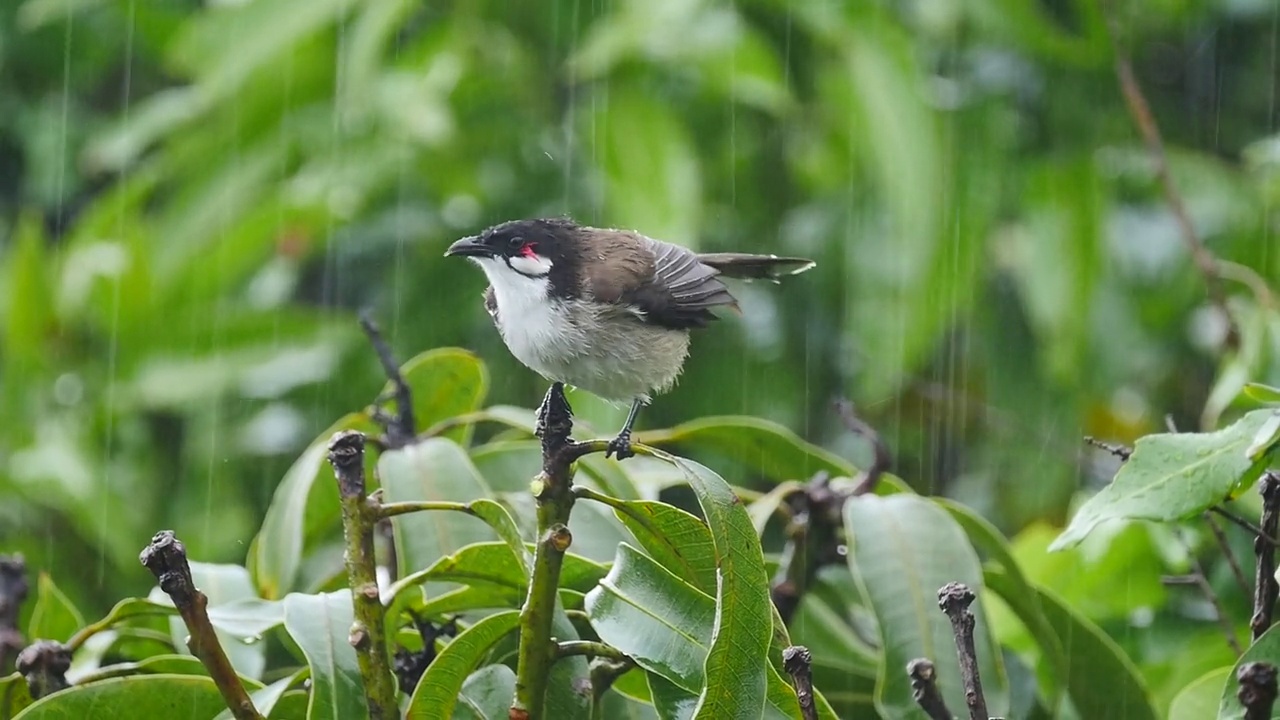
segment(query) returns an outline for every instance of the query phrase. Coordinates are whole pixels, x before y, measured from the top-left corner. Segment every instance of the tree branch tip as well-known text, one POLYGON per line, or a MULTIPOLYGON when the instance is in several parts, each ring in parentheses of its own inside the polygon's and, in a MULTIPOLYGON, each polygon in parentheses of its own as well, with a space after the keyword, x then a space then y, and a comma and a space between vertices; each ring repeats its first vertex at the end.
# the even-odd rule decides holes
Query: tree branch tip
POLYGON ((1239 685, 1237 692, 1237 698, 1245 710, 1245 720, 1269 720, 1277 695, 1277 670, 1274 665, 1264 662, 1250 662, 1241 665, 1237 671, 1237 681, 1239 685))

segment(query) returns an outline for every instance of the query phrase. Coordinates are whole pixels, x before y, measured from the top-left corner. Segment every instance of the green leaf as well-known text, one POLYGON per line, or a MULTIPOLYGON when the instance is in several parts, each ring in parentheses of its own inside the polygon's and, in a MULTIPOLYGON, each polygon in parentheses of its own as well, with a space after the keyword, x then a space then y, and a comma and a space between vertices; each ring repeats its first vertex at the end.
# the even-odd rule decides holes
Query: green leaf
POLYGON ((466 679, 476 668, 484 657, 499 641, 518 628, 519 611, 507 611, 488 616, 461 633, 446 646, 429 666, 414 690, 405 717, 431 720, 451 716, 466 679))
POLYGON ((602 640, 634 658, 640 667, 660 675, 689 692, 699 693, 706 679, 704 666, 711 643, 716 611, 715 600, 678 578, 660 564, 624 542, 618 548, 617 557, 607 576, 586 596, 585 605, 593 627, 602 640))
POLYGON ((1202 720, 1215 717, 1218 712, 1223 688, 1231 677, 1232 668, 1224 667, 1206 673, 1181 690, 1171 701, 1166 720, 1202 720))
POLYGON ((221 694, 211 678, 188 675, 172 675, 156 674, 109 679, 46 696, 19 713, 13 720, 81 720, 85 718, 212 718, 225 707, 221 694))
MULTIPOLYGON (((279 603, 259 599, 248 571, 239 565, 191 562, 190 566, 195 585, 208 597, 208 613, 216 634, 236 671, 244 676, 256 679, 260 678, 265 668, 265 644, 260 642, 262 634, 283 622, 279 603)), ((172 615, 169 619, 170 634, 175 648, 184 653, 189 653, 185 640, 189 633, 182 619, 172 615)), ((149 600, 158 604, 171 605, 172 601, 157 587, 153 587, 149 600)))
MULTIPOLYGON (((1243 665, 1254 662, 1265 662, 1275 666, 1280 664, 1280 626, 1273 625, 1247 649, 1230 671, 1225 683, 1219 690, 1218 720, 1242 720, 1246 717, 1244 708, 1237 697, 1238 684, 1237 679, 1239 670, 1243 665)), ((1280 707, 1273 707, 1273 718, 1280 716, 1280 707)))
POLYGON ((374 431, 373 425, 363 413, 353 413, 345 416, 314 440, 288 470, 275 492, 260 529, 252 544, 249 555, 249 565, 259 596, 269 599, 277 599, 293 589, 302 561, 305 544, 309 502, 314 489, 330 497, 336 522, 337 516, 337 491, 326 463, 327 448, 332 435, 341 430, 374 431), (323 482, 326 476, 331 482, 323 482))
POLYGON ((1100 523, 1108 520, 1131 519, 1170 521, 1194 516, 1244 489, 1260 475, 1265 459, 1253 460, 1245 452, 1272 410, 1258 410, 1249 413, 1227 428, 1211 433, 1169 433, 1149 435, 1139 439, 1130 458, 1123 464, 1112 483, 1083 504, 1067 527, 1048 549, 1055 551, 1077 544, 1100 523))
POLYGON ((532 555, 526 546, 515 523, 507 509, 497 501, 486 498, 481 498, 468 504, 471 512, 488 524, 507 545, 518 564, 521 572, 527 582, 532 564, 532 555))
MULTIPOLYGON (((1140 672, 1117 644, 1098 627, 1046 589, 1032 586, 1030 595, 1024 595, 1027 589, 1010 581, 1008 573, 995 569, 988 569, 985 574, 986 582, 1024 622, 1033 634, 1039 632, 1031 614, 1035 608, 1048 624, 1054 638, 1069 639, 1064 645, 1066 668, 1060 675, 1080 716, 1102 720, 1154 720, 1157 716, 1151 705, 1140 672)), ((1049 638, 1036 636, 1043 646, 1047 646, 1049 638)))
MULTIPOLYGON (((442 438, 431 438, 418 443, 383 453, 378 460, 378 474, 381 479, 386 502, 417 501, 446 501, 465 502, 490 497, 492 493, 462 448, 455 442, 442 438)), ((459 513, 413 513, 392 518, 392 522, 401 577, 407 576, 468 545, 494 539, 494 530, 478 518, 459 513)))
POLYGON ((291 593, 284 598, 284 626, 307 660, 312 686, 307 717, 311 720, 330 718, 337 720, 357 720, 368 716, 356 654, 348 639, 354 618, 352 599, 349 589, 317 595, 291 593))
POLYGON ((472 673, 463 684, 453 714, 453 720, 507 720, 515 695, 516 677, 514 671, 506 665, 495 664, 484 667, 472 673))
POLYGON ((1244 384, 1244 392, 1251 398, 1257 401, 1265 403, 1280 403, 1280 388, 1275 387, 1259 383, 1250 382, 1244 384))
POLYGON ((15 672, 7 677, 0 677, 0 720, 11 720, 14 716, 34 702, 30 694, 28 685, 25 679, 20 673, 15 672))
MULTIPOLYGON (((270 716, 287 692, 306 678, 308 671, 300 670, 290 675, 280 679, 270 685, 255 690, 250 693, 254 706, 262 716, 270 716)), ((229 709, 225 709, 213 720, 234 720, 233 712, 229 709)), ((305 704, 302 709, 305 711, 305 704)))
POLYGON ((6 375, 13 377, 24 377, 42 366, 46 345, 53 327, 53 313, 54 303, 49 275, 50 261, 44 249, 49 246, 37 213, 24 213, 9 243, 4 286, 8 288, 0 308, 3 312, 4 328, 3 334, 6 375))
POLYGON ((84 625, 83 617, 68 598, 57 588, 52 579, 46 572, 42 571, 38 575, 36 604, 33 608, 28 628, 28 636, 31 640, 44 639, 65 642, 84 625))
POLYGON ((667 429, 637 433, 637 441, 651 445, 687 444, 692 447, 713 450, 754 469, 772 480, 807 479, 817 472, 824 471, 838 477, 854 477, 858 470, 844 459, 820 447, 806 442, 784 426, 765 420, 741 416, 704 417, 667 429))
MULTIPOLYGON (((84 674, 74 679, 73 684, 79 685, 97 682, 112 678, 144 674, 192 675, 208 676, 208 674, 201 661, 191 655, 171 654, 152 655, 137 662, 116 663, 100 667, 96 670, 84 674)), ((254 680, 241 677, 248 687, 259 685, 254 680)))
POLYGON ((700 695, 697 718, 718 718, 754 715, 764 704, 767 660, 772 634, 772 601, 768 594, 769 578, 764 566, 762 550, 750 518, 741 501, 721 477, 700 464, 651 449, 652 456, 668 461, 679 469, 696 494, 714 542, 719 580, 717 589, 715 627, 705 665, 706 684, 700 695))
POLYGON ((610 504, 618 518, 632 534, 644 550, 664 567, 703 592, 713 594, 716 589, 716 558, 715 549, 708 526, 700 519, 685 511, 662 502, 639 500, 628 501, 614 500, 610 504))
MULTIPOLYGON (((983 592, 982 569, 978 558, 963 531, 948 514, 931 501, 914 495, 902 494, 885 497, 867 495, 850 498, 845 505, 844 522, 848 545, 848 563, 862 595, 877 618, 883 650, 877 683, 876 704, 882 715, 891 718, 909 717, 918 711, 904 667, 913 659, 925 657, 946 668, 957 656, 951 625, 938 606, 937 590, 949 582, 963 582, 980 597, 983 592)), ((976 619, 975 639, 980 673, 989 708, 996 715, 1004 714, 1008 701, 1008 684, 998 647, 994 641, 980 601, 970 608, 976 619)), ((964 693, 957 673, 939 673, 938 685, 950 708, 965 708, 964 693)))
POLYGON ((676 685, 659 674, 650 672, 647 676, 650 694, 653 700, 653 704, 661 720, 691 720, 694 716, 698 702, 698 695, 694 692, 686 690, 676 685))
POLYGON ((1259 460, 1275 446, 1280 440, 1280 409, 1276 409, 1257 431, 1252 442, 1245 452, 1249 459, 1255 461, 1259 460))
MULTIPOLYGON (((481 405, 488 383, 487 372, 481 360, 473 352, 458 348, 437 348, 417 355, 402 366, 401 373, 412 393, 416 430, 421 432, 442 421, 476 411, 481 405)), ((463 425, 446 431, 444 435, 464 445, 469 441, 471 425, 463 425)), ((390 395, 392 389, 389 381, 382 391, 384 396, 390 395)))

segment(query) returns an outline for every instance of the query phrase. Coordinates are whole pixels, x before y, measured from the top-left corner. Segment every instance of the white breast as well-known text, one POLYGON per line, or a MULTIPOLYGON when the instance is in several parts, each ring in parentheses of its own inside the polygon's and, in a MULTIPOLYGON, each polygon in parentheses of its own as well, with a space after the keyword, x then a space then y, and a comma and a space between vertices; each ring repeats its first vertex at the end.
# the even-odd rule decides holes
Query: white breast
POLYGON ((501 261, 482 259, 479 263, 492 285, 498 308, 498 327, 508 348, 518 360, 543 375, 553 379, 563 379, 554 376, 567 359, 577 354, 585 341, 582 330, 574 324, 569 314, 548 296, 549 280, 545 277, 532 277, 511 271, 501 261))

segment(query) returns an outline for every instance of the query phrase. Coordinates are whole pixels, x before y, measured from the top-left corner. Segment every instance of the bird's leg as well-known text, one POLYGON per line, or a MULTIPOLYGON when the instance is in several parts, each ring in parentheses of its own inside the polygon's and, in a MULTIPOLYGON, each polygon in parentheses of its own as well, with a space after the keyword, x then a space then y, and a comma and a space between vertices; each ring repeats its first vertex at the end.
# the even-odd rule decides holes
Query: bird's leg
POLYGON ((642 404, 641 399, 634 399, 627 418, 622 428, 616 437, 609 442, 605 452, 606 458, 615 454, 619 461, 635 455, 631 447, 631 437, 632 429, 642 404))
POLYGON ((563 382, 552 382, 538 410, 535 428, 535 434, 544 440, 553 436, 558 436, 563 439, 567 439, 572 429, 572 423, 573 411, 565 395, 563 382))

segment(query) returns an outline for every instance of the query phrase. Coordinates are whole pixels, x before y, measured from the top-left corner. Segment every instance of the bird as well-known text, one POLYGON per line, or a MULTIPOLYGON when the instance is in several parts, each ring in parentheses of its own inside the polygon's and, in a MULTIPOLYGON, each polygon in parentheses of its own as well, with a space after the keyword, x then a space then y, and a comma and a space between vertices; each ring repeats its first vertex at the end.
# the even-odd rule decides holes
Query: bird
POLYGON ((555 391, 567 385, 584 390, 616 406, 631 405, 622 429, 607 445, 605 454, 621 460, 634 456, 630 438, 640 409, 675 385, 689 352, 691 330, 705 327, 719 316, 713 311, 727 309, 741 314, 741 308, 721 278, 774 281, 809 270, 816 263, 804 258, 730 252, 701 253, 630 230, 589 227, 566 217, 509 220, 451 243, 444 256, 463 257, 478 265, 488 279, 482 302, 511 354, 521 363, 553 383, 542 412, 555 391))

